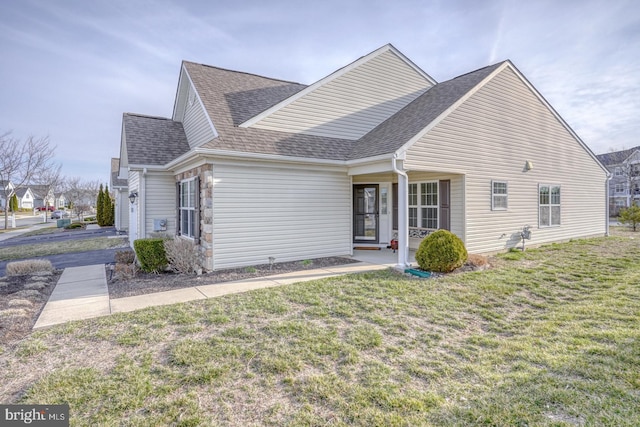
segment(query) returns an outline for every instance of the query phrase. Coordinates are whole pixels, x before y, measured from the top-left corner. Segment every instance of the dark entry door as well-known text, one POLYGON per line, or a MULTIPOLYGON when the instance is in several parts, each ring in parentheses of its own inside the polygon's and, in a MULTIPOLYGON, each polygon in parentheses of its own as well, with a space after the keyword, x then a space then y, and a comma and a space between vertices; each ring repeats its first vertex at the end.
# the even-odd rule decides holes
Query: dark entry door
POLYGON ((374 184, 369 184, 365 185, 354 185, 353 193, 354 195, 353 205, 354 213, 354 242, 367 243, 378 243, 379 239, 379 215, 378 196, 379 186, 374 184))

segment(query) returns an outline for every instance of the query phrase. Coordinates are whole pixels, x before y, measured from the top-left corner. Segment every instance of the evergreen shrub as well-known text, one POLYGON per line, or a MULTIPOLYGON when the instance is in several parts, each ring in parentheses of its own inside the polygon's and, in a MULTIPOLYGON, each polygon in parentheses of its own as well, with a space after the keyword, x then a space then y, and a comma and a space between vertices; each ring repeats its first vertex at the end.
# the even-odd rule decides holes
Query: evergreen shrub
POLYGON ((466 261, 468 257, 468 253, 462 241, 454 234, 446 230, 437 230, 424 238, 420 244, 415 257, 420 268, 427 271, 448 273, 463 265, 466 261))
POLYGON ((152 238, 146 238, 144 239, 139 239, 134 241, 134 248, 140 268, 145 272, 150 272, 157 273, 165 269, 168 263, 164 246, 164 239, 152 238))

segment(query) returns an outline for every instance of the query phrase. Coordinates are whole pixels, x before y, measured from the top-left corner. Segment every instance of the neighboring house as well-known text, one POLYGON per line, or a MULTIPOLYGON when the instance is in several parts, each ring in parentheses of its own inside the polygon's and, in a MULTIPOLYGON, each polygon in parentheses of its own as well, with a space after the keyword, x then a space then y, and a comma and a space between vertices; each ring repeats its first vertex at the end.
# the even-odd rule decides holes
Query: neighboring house
POLYGON ((162 118, 127 113, 123 115, 119 178, 128 178, 128 190, 133 199, 129 220, 130 241, 161 231, 195 243, 204 256, 204 267, 210 270, 267 263, 270 257, 283 261, 352 254, 355 246, 386 247, 396 234, 399 241, 398 266, 407 265, 409 247, 416 248, 422 237, 439 228, 450 230, 462 239, 470 253, 490 253, 518 246, 523 225, 532 225, 532 245, 586 236, 604 236, 608 231, 606 196, 607 171, 576 134, 509 60, 438 83, 391 45, 386 45, 309 86, 190 62, 182 62, 172 118, 162 118))
POLYGON ((617 216, 621 208, 628 207, 633 203, 640 203, 640 147, 635 147, 630 149, 602 154, 597 156, 601 163, 609 170, 611 178, 609 182, 609 210, 611 216, 617 216))
POLYGON ((35 198, 33 193, 29 187, 22 187, 14 190, 15 194, 17 195, 18 203, 18 207, 21 209, 34 209, 34 200, 35 198))
POLYGON ((67 201, 65 196, 62 192, 58 194, 54 194, 54 204, 57 209, 61 209, 66 207, 67 205, 67 201))
POLYGON ((0 192, 0 208, 3 212, 7 203, 7 202, 13 194, 14 186, 10 181, 0 181, 0 188, 4 189, 0 192), (5 197, 6 195, 6 199, 5 201, 5 197))
POLYGON ((53 206, 55 207, 55 195, 53 190, 50 186, 46 185, 29 185, 34 197, 34 207, 53 206))
POLYGON ((118 178, 120 165, 120 158, 111 158, 110 181, 110 189, 114 195, 114 204, 115 228, 119 231, 125 231, 128 229, 129 217, 129 211, 130 207, 127 180, 122 178, 118 178))

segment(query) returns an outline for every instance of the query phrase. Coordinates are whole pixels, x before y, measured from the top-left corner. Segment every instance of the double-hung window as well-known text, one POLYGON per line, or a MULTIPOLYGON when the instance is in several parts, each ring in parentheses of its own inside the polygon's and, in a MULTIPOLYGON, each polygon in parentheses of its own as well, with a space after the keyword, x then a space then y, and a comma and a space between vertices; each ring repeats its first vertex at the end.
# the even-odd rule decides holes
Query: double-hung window
POLYGON ((182 181, 178 185, 178 200, 179 204, 178 208, 179 218, 179 234, 186 237, 197 239, 199 234, 198 219, 198 177, 182 181))
POLYGON ((408 186, 409 223, 409 227, 436 229, 438 228, 438 181, 433 182, 411 183, 408 186))
POLYGON ((539 226, 542 227, 559 226, 561 223, 561 189, 560 185, 555 185, 539 184, 539 226))
POLYGON ((621 183, 617 183, 616 185, 615 183, 615 193, 619 194, 624 193, 625 193, 625 184, 621 183))
POLYGON ((508 207, 508 186, 506 181, 491 181, 492 193, 492 201, 491 210, 506 210, 508 207))
POLYGON ((438 227, 438 182, 420 183, 420 196, 421 216, 420 214, 421 221, 420 223, 422 228, 437 229, 438 227))

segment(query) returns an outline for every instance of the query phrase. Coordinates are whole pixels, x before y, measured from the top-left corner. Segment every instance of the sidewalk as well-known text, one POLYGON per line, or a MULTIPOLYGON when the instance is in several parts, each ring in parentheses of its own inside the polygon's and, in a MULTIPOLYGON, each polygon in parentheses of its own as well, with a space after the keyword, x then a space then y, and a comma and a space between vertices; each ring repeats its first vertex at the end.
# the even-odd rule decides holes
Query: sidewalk
POLYGON ((115 313, 128 312, 154 306, 166 305, 216 297, 253 290, 349 274, 386 269, 389 265, 361 262, 332 267, 303 271, 217 284, 203 285, 174 290, 116 299, 109 299, 104 264, 81 267, 72 267, 65 269, 33 329, 74 321, 104 316, 115 313))
POLYGON ((50 221, 36 224, 26 227, 11 229, 8 231, 4 231, 0 232, 0 242, 8 239, 22 235, 34 230, 40 229, 41 228, 52 227, 56 224, 50 221))

